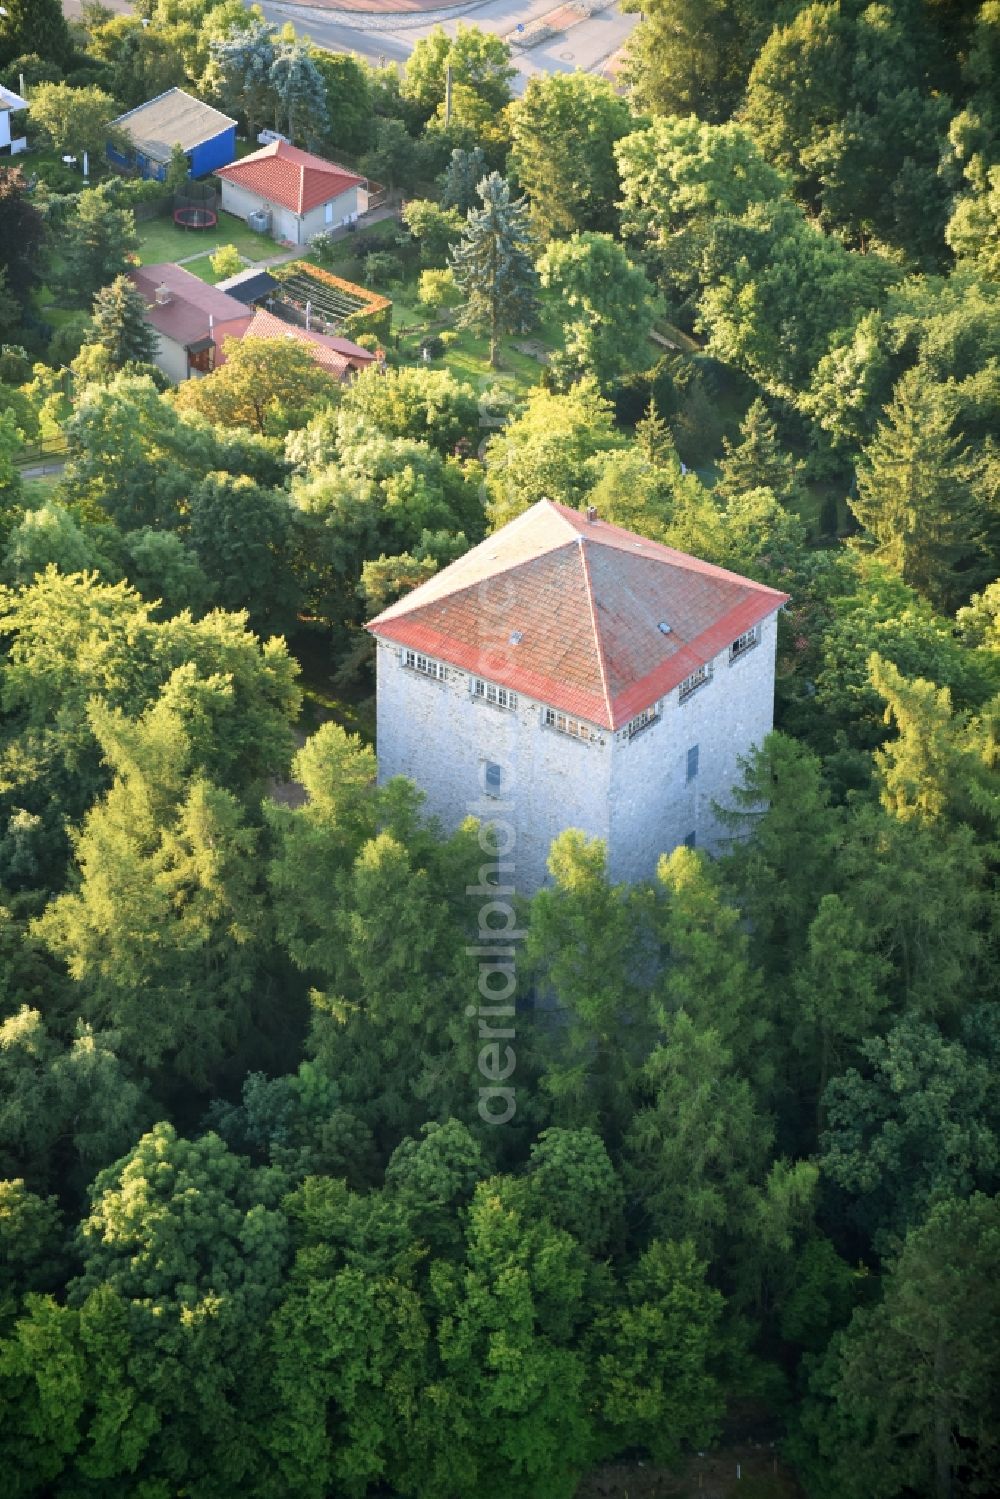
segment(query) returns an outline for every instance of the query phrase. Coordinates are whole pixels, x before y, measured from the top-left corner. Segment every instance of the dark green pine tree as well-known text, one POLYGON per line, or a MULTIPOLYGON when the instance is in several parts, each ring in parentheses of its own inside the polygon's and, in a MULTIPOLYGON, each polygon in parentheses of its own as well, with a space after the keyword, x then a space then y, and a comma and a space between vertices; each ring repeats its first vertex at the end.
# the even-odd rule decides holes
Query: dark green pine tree
POLYGON ((15 58, 32 54, 61 67, 69 63, 73 50, 72 41, 64 15, 61 0, 5 0, 0 17, 0 69, 6 69, 15 58))
POLYGON ((775 424, 762 400, 758 398, 750 406, 741 424, 739 443, 734 444, 728 438, 723 440, 724 456, 719 466, 719 477, 714 490, 719 498, 728 501, 761 487, 769 488, 782 503, 790 504, 794 499, 798 483, 796 461, 781 449, 775 424))
POLYGON ((153 362, 157 347, 157 335, 145 320, 146 303, 126 275, 119 275, 111 284, 101 289, 94 298, 93 309, 94 330, 89 342, 100 345, 107 353, 110 367, 118 371, 133 362, 153 362))
POLYGON ((463 325, 488 329, 490 340, 490 365, 499 368, 500 335, 533 326, 538 320, 537 276, 530 251, 531 237, 525 199, 511 200, 510 184, 495 171, 480 182, 478 190, 484 208, 470 210, 461 242, 452 250, 452 269, 467 301, 461 316, 463 325))

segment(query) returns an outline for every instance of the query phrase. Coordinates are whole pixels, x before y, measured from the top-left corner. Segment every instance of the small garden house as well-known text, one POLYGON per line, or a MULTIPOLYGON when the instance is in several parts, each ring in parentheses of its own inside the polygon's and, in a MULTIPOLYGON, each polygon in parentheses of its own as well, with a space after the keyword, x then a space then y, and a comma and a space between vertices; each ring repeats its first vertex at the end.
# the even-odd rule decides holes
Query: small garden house
POLYGON ((190 176, 197 178, 210 173, 232 161, 236 153, 236 121, 179 88, 173 88, 150 101, 125 113, 114 122, 131 141, 131 149, 124 152, 109 145, 106 151, 111 162, 143 177, 164 180, 174 146, 179 145, 187 156, 190 176))

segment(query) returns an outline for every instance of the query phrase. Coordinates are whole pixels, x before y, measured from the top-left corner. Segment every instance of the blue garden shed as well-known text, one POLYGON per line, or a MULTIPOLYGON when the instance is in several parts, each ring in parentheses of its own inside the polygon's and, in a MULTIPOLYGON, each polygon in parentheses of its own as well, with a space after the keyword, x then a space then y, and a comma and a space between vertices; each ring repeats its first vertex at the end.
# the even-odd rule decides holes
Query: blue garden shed
POLYGON ((164 180, 174 146, 179 145, 187 156, 190 176, 198 178, 232 162, 236 155, 236 121, 179 88, 174 88, 120 116, 114 123, 131 140, 131 148, 120 149, 109 144, 107 154, 111 161, 146 178, 164 180))

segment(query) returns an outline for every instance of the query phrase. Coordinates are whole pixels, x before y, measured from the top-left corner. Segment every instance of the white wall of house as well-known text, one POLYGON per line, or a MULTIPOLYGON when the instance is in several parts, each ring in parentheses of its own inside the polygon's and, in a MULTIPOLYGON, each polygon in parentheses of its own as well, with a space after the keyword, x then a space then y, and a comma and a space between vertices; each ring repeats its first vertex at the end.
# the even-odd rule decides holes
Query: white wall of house
POLYGON ((595 727, 588 743, 544 725, 544 705, 520 695, 516 711, 492 706, 473 695, 473 674, 451 668, 445 683, 404 665, 404 652, 390 641, 378 641, 377 742, 380 783, 400 774, 413 780, 426 794, 426 807, 449 831, 488 806, 515 828, 514 876, 518 889, 529 893, 547 880, 546 863, 551 842, 564 828, 576 828, 607 843, 611 878, 630 882, 653 877, 660 856, 695 834, 696 846, 718 852, 728 834, 714 813, 712 803, 732 804, 732 788, 742 780, 738 762, 772 729, 776 614, 761 624, 759 643, 730 665, 728 647, 715 658, 711 680, 681 703, 676 687, 662 702, 660 719, 631 738, 595 727), (484 791, 484 766, 488 761, 503 767, 506 785, 494 794, 484 791), (698 745, 697 775, 688 780, 688 750, 698 745))
POLYGON ((351 214, 364 212, 367 207, 367 193, 356 187, 300 217, 290 209, 275 204, 247 188, 225 179, 221 179, 221 210, 231 213, 245 221, 249 215, 262 209, 270 210, 272 217, 271 235, 277 240, 289 240, 296 244, 306 244, 316 235, 340 226, 351 214))
POLYGON ((304 215, 301 221, 300 243, 307 243, 316 236, 342 226, 353 216, 359 215, 367 210, 368 193, 356 185, 344 193, 304 215))
POLYGON ((188 378, 188 356, 186 348, 181 344, 157 331, 158 347, 153 359, 155 364, 173 383, 179 383, 188 378))
MULTIPOLYGON (((156 330, 158 345, 153 361, 171 381, 178 384, 191 376, 187 346, 156 330)), ((249 325, 252 314, 248 311, 244 316, 227 321, 216 322, 212 331, 217 347, 217 363, 225 338, 241 338, 249 325)), ((206 322, 205 333, 207 338, 209 330, 206 322)))

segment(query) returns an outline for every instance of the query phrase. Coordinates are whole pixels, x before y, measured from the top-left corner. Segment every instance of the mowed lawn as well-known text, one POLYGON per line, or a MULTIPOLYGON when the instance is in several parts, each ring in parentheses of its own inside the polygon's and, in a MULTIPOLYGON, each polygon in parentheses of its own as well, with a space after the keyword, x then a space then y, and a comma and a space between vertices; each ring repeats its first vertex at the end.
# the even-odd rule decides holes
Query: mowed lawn
POLYGON ((540 345, 550 354, 561 345, 562 332, 555 309, 547 297, 542 297, 542 318, 538 327, 522 337, 505 336, 501 341, 500 368, 495 371, 489 364, 489 337, 458 327, 455 310, 431 319, 416 299, 416 282, 409 282, 399 286, 386 287, 386 294, 393 297, 393 331, 400 335, 398 353, 403 363, 420 360, 419 343, 429 333, 450 330, 455 336, 441 360, 433 361, 432 367, 445 368, 480 391, 496 384, 512 383, 518 396, 522 396, 541 379, 543 360, 515 348, 514 344, 540 345))
POLYGON ((277 253, 281 247, 270 236, 258 234, 250 230, 242 220, 231 215, 220 213, 218 225, 209 230, 187 230, 175 224, 170 216, 145 221, 137 226, 140 259, 143 264, 175 263, 190 257, 199 257, 199 263, 195 271, 202 279, 211 280, 211 271, 206 258, 203 269, 201 260, 221 247, 232 243, 248 262, 255 262, 277 253))

